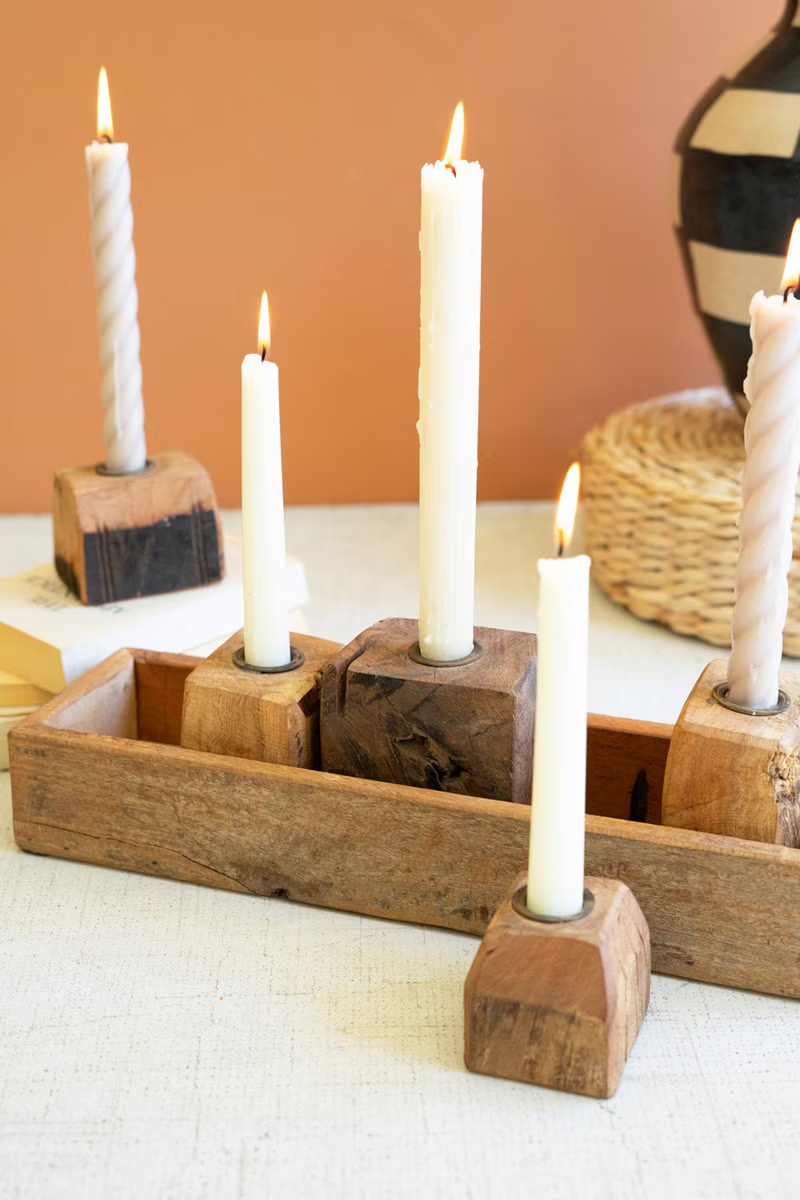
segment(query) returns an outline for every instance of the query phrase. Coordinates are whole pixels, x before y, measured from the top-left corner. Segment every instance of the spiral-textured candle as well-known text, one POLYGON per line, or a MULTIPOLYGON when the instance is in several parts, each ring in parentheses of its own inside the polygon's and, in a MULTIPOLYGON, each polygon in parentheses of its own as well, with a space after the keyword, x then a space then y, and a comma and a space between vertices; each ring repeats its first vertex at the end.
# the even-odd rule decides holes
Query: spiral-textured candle
POLYGON ((137 290, 135 280, 135 255, 133 243, 133 218, 130 200, 130 175, 127 144, 104 144, 96 142, 86 148, 91 224, 91 239, 95 272, 106 455, 106 468, 113 473, 127 473, 142 470, 146 463, 137 290))
POLYGON ((740 547, 736 575, 736 596, 732 619, 732 648, 728 664, 729 698, 735 703, 754 708, 771 708, 778 700, 778 675, 788 603, 787 575, 792 559, 792 530, 800 453, 800 304, 793 295, 765 297, 762 291, 754 297, 750 307, 752 352, 744 388, 751 407, 745 424, 746 461, 743 474, 743 502, 740 520, 740 547))

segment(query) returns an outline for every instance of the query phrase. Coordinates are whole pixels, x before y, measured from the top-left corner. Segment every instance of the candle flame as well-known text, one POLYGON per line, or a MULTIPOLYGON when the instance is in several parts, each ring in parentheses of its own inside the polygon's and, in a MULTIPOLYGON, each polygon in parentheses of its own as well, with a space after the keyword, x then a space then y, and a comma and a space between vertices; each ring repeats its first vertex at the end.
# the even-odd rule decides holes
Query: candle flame
POLYGON ((559 553, 569 547, 573 535, 580 488, 580 465, 576 461, 570 467, 564 480, 557 508, 555 522, 555 532, 559 553))
POLYGON ((443 161, 447 164, 461 159, 462 155, 464 135, 464 109, 463 102, 459 102, 456 107, 452 121, 448 142, 443 161))
POLYGON ((795 221, 789 244, 784 272, 780 287, 784 293, 787 289, 794 290, 800 281, 800 219, 795 221))
POLYGON ((269 308, 268 300, 266 291, 262 292, 260 311, 258 329, 258 351, 263 357, 269 352, 271 339, 269 308))
POLYGON ((106 69, 102 67, 99 74, 97 102, 97 135, 98 139, 106 138, 113 142, 114 133, 108 79, 106 69))

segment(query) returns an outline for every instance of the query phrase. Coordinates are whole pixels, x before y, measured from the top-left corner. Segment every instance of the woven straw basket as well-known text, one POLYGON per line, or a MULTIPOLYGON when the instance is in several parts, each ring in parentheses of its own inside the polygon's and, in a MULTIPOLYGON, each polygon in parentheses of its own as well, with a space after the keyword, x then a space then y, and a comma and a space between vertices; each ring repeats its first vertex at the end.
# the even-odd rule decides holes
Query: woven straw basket
MULTIPOLYGON (((741 417, 725 390, 708 388, 661 397, 615 413, 586 436, 582 449, 587 554, 591 554, 593 579, 615 600, 638 616, 718 645, 730 646, 730 626, 738 545, 741 474, 745 455, 741 417)), ((789 575, 789 609, 784 634, 784 653, 800 657, 800 509, 795 508, 793 559, 789 575)))

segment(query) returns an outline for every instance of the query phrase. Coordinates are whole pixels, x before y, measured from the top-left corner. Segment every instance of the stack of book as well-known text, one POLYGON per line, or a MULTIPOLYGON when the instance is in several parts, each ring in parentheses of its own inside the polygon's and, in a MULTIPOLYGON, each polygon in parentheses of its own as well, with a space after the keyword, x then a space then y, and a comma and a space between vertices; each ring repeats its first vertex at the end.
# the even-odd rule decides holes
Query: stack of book
MULTIPOLYGON (((8 767, 7 734, 16 723, 78 676, 122 647, 206 654, 243 625, 241 550, 238 540, 225 535, 226 576, 221 582, 195 589, 98 606, 84 606, 64 587, 51 562, 0 581, 0 769, 8 767)), ((290 627, 299 633, 306 629, 301 609, 308 601, 304 566, 290 557, 287 561, 287 588, 291 612, 290 627)))
POLYGON ((0 669, 0 770, 8 768, 7 736, 11 729, 22 719, 51 697, 51 693, 10 672, 0 669))

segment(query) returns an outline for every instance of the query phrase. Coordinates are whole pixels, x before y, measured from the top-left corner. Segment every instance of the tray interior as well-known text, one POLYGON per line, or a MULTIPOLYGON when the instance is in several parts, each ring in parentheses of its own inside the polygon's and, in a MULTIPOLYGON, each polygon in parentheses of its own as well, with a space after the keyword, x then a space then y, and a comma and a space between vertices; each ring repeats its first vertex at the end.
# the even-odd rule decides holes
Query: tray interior
MULTIPOLYGON (((200 660, 189 656, 134 651, 120 653, 103 665, 108 668, 100 678, 96 668, 92 685, 66 704, 55 700, 42 710, 41 724, 77 732, 125 738, 156 744, 179 746, 184 685, 187 677, 200 660)), ((591 815, 659 825, 661 818, 661 793, 672 726, 590 714, 587 750, 587 812, 591 815)))

